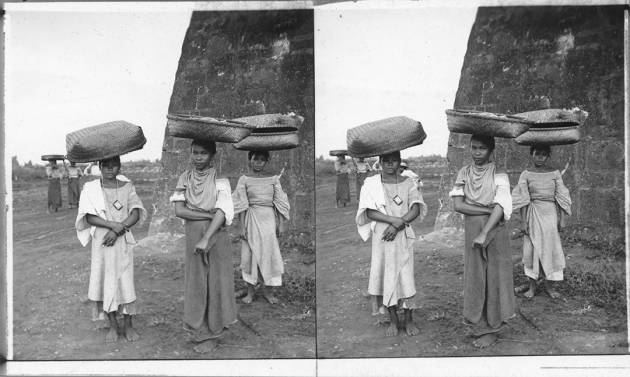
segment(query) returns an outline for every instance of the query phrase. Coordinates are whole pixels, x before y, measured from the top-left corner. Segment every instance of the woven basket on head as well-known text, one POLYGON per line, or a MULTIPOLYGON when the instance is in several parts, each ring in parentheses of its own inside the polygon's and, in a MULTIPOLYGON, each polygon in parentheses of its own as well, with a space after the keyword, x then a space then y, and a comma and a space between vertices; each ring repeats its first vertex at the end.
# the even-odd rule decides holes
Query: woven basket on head
POLYGON ((348 151, 346 150, 332 150, 329 152, 330 156, 343 156, 348 155, 348 151))
POLYGON ((514 138, 527 131, 534 123, 533 121, 517 116, 468 110, 446 110, 448 128, 450 132, 482 135, 495 137, 514 138))
POLYGON ((66 159, 64 155, 44 155, 40 158, 44 161, 54 161, 66 159))
POLYGON ((535 128, 550 127, 555 128, 569 126, 575 126, 580 124, 580 113, 561 109, 545 109, 543 110, 539 110, 515 114, 517 116, 522 117, 535 122, 535 128))
POLYGON ((67 134, 66 138, 67 160, 74 162, 92 162, 106 159, 125 154, 142 148, 147 141, 140 127, 125 121, 120 120, 89 127, 67 134))
POLYGON ((249 136, 256 127, 241 121, 231 120, 221 120, 209 117, 205 117, 167 114, 167 124, 170 135, 176 137, 202 140, 229 143, 236 143, 249 136))
MULTIPOLYGON (((233 145, 237 150, 254 151, 268 151, 292 149, 297 147, 301 144, 297 130, 292 131, 276 132, 252 132, 252 134, 241 141, 233 145)), ((269 128, 266 130, 275 130, 275 128, 269 128)))
POLYGON ((303 117, 296 115, 268 114, 260 115, 238 118, 232 120, 237 121, 244 122, 257 128, 286 128, 286 131, 294 130, 298 130, 304 121, 303 117))
POLYGON ((550 146, 559 145, 567 145, 577 143, 580 139, 580 133, 579 126, 571 126, 573 127, 541 128, 531 128, 526 132, 515 139, 515 142, 520 145, 528 146, 537 145, 546 145, 550 146))
POLYGON ((347 130, 347 138, 348 154, 353 157, 370 157, 382 155, 405 149, 417 145, 422 144, 427 136, 422 127, 421 123, 407 117, 402 116, 398 116, 364 124, 347 130))

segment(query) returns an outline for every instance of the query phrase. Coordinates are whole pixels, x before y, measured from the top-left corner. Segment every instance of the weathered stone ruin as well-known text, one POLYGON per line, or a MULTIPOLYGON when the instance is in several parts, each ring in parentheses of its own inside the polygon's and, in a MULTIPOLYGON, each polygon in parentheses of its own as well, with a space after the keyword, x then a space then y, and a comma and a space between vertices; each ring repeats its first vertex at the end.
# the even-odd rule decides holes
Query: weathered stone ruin
MULTIPOLYGON (((305 118, 300 130, 301 147, 292 150, 273 152, 266 170, 278 173, 286 166, 280 181, 291 203, 291 221, 286 225, 298 244, 312 244, 314 237, 314 195, 313 191, 314 173, 314 93, 313 10, 283 11, 193 12, 189 27, 185 36, 168 113, 190 114, 216 117, 234 118, 262 114, 293 112, 305 118)), ((175 216, 168 200, 181 173, 192 166, 189 162, 190 140, 170 137, 165 129, 161 171, 155 187, 155 211, 148 235, 153 236, 159 233, 183 233, 182 221, 175 216)), ((247 171, 247 152, 235 150, 231 145, 218 143, 215 164, 219 171, 228 175, 233 189, 241 175, 247 171)))
MULTIPOLYGON (((454 108, 513 114, 528 111, 551 108, 579 109, 588 112, 588 118, 581 126, 581 141, 574 145, 552 147, 551 165, 563 169, 566 163, 571 163, 563 178, 573 198, 573 215, 569 220, 569 227, 581 237, 602 236, 609 239, 623 238, 625 224, 624 213, 624 14, 622 6, 577 7, 521 7, 479 8, 469 39, 455 101, 454 108)), ((451 133, 449 140, 447 171, 441 181, 439 196, 441 206, 434 230, 462 228, 462 217, 453 211, 448 193, 460 168, 472 162, 468 151, 469 135, 451 133)), ((519 146, 510 139, 498 139, 493 159, 508 170, 512 188, 517 184, 519 175, 530 163, 529 147, 519 146)), ((514 214, 511 227, 515 227, 518 216, 514 214)))

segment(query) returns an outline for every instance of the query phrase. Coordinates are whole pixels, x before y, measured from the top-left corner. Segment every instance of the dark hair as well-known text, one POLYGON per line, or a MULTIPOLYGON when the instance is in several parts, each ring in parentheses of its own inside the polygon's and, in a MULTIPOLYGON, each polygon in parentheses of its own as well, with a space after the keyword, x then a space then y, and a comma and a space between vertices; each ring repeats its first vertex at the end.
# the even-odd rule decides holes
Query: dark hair
POLYGON ((194 139, 191 144, 191 151, 193 146, 199 146, 203 148, 207 151, 213 156, 216 154, 216 143, 213 141, 194 139))
POLYGON ((251 160, 254 155, 257 154, 264 156, 266 159, 266 161, 269 161, 270 157, 270 153, 267 151, 249 151, 248 154, 248 160, 251 160))
POLYGON ((477 141, 483 143, 490 151, 490 152, 494 151, 495 147, 495 141, 494 137, 490 136, 480 135, 472 135, 470 139, 471 144, 473 140, 474 141, 477 141))
MULTIPOLYGON (((387 154, 381 155, 379 155, 379 163, 385 156, 394 155, 400 159, 401 159, 401 156, 400 151, 396 151, 387 154)), ((402 160, 401 161, 402 163, 402 160)))
POLYGON ((550 156, 551 154, 551 147, 547 145, 534 145, 530 147, 530 155, 533 155, 534 151, 545 152, 550 156))
POLYGON ((104 163, 109 161, 113 161, 118 162, 119 166, 120 164, 120 156, 115 156, 107 159, 101 160, 97 163, 100 169, 103 164, 104 163))

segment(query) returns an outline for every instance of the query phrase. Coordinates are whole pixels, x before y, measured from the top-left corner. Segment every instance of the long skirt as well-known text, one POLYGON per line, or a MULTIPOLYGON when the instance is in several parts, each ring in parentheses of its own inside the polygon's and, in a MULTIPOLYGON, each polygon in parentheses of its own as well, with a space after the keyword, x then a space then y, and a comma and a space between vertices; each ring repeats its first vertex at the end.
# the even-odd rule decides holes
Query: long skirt
POLYGON ((472 248, 474 238, 479 234, 489 217, 488 215, 473 216, 465 215, 464 271, 464 318, 482 328, 498 328, 506 321, 515 315, 515 301, 514 294, 511 252, 507 224, 497 224, 489 233, 486 241, 487 246, 482 250, 472 248))
POLYGON ((80 191, 79 178, 69 178, 68 181, 68 201, 69 205, 78 205, 80 197, 80 191))
POLYGON ((356 191, 357 201, 360 197, 360 195, 361 189, 367 176, 367 172, 363 173, 357 173, 356 176, 356 191))
POLYGON ((528 219, 530 235, 524 235, 523 260, 524 268, 526 276, 535 279, 541 276, 546 278, 546 280, 559 281, 563 280, 563 270, 565 266, 565 259, 557 226, 558 218, 556 201, 532 200, 528 208, 528 219))
POLYGON ((387 314, 387 308, 396 305, 400 308, 407 309, 414 309, 418 308, 415 297, 416 291, 414 277, 414 258, 413 239, 408 239, 403 231, 398 233, 393 241, 382 241, 382 235, 389 224, 377 221, 372 238, 372 251, 368 292, 372 297, 372 315, 387 314))
POLYGON ((230 238, 228 233, 225 229, 221 229, 210 239, 209 250, 206 254, 194 254, 195 246, 210 225, 211 221, 205 220, 203 221, 186 221, 185 229, 186 235, 185 287, 184 320, 184 327, 188 330, 192 330, 198 335, 202 336, 207 333, 218 334, 225 328, 237 321, 236 301, 235 300, 233 266, 230 238))
POLYGON ((350 202, 350 196, 349 181, 348 174, 347 173, 343 174, 337 174, 336 196, 336 200, 341 202, 342 204, 350 202))
POLYGON ((263 283, 267 286, 282 286, 282 274, 284 271, 284 266, 276 234, 276 224, 275 211, 274 207, 255 205, 251 205, 247 212, 245 221, 247 225, 247 241, 242 241, 241 258, 241 269, 243 278, 248 284, 256 285, 258 281, 258 269, 263 279, 263 283))
POLYGON ((58 208, 62 206, 61 186, 60 179, 49 179, 48 192, 48 205, 58 208))

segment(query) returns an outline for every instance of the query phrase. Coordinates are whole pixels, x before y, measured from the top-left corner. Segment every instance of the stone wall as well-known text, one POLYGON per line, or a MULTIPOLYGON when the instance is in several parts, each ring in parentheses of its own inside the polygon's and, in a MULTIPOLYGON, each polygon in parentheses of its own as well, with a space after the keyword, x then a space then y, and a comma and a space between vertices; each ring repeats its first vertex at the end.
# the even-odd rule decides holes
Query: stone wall
MULTIPOLYGON (((620 237, 624 230, 624 26, 623 8, 618 6, 601 7, 521 7, 479 8, 469 39, 455 101, 453 108, 479 110, 511 114, 547 108, 579 108, 590 115, 581 127, 581 141, 576 145, 552 147, 551 165, 562 169, 568 161, 570 165, 563 178, 573 198, 573 214, 568 224, 580 232, 603 233, 608 237, 620 237)), ((470 136, 451 133, 447 152, 448 168, 442 179, 439 195, 441 205, 434 229, 462 228, 462 216, 452 211, 452 201, 447 195, 461 166, 472 163, 468 149, 470 136)), ((528 167, 531 161, 528 147, 519 146, 510 139, 498 139, 493 159, 508 170, 512 187, 517 183, 520 173, 528 167)), ((511 224, 513 228, 518 217, 514 215, 511 224)))
MULTIPOLYGON (((281 182, 289 197, 291 208, 291 220, 287 229, 295 234, 300 244, 314 241, 314 58, 313 11, 309 10, 284 11, 194 12, 185 37, 168 112, 232 118, 269 113, 293 112, 305 118, 300 130, 301 146, 293 150, 273 152, 266 170, 278 173, 287 164, 281 182)), ((180 173, 189 168, 190 140, 170 137, 165 127, 161 172, 155 187, 155 211, 149 234, 183 232, 182 222, 175 217, 168 199, 175 187, 180 173)), ((229 176, 233 190, 239 177, 247 171, 247 152, 237 151, 227 144, 218 143, 215 164, 219 171, 229 176)))

